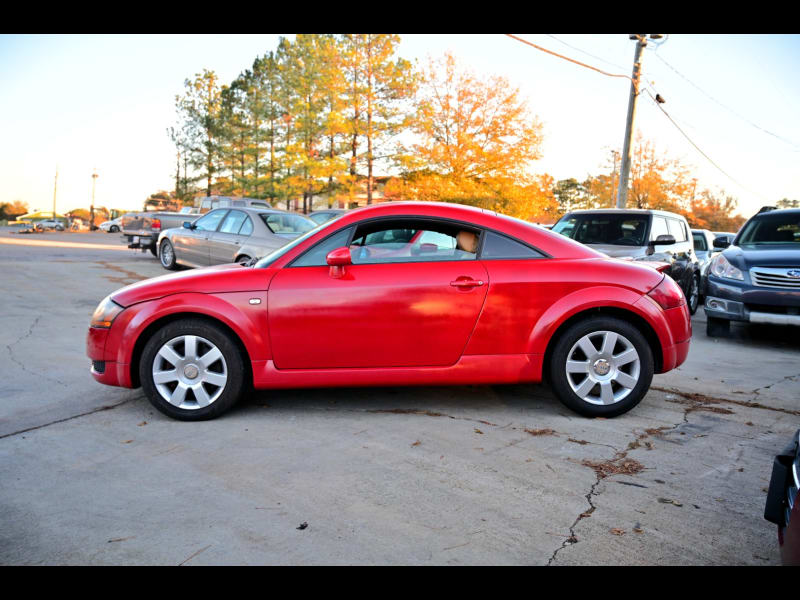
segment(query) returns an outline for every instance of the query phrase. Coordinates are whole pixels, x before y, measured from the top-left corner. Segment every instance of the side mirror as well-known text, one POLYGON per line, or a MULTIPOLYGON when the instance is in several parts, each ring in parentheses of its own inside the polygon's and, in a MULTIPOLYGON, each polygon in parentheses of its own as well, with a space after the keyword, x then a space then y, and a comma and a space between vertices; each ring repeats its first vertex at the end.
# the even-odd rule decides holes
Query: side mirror
POLYGON ((345 267, 352 264, 352 260, 350 250, 348 247, 340 247, 329 252, 326 257, 326 261, 330 268, 330 276, 334 278, 339 278, 343 276, 345 271, 345 267))
POLYGON ((722 236, 714 239, 713 244, 713 248, 724 249, 730 246, 730 239, 726 236, 722 236))
POLYGON ((189 221, 185 221, 181 224, 183 228, 191 230, 194 229, 194 228, 191 222, 189 221))
POLYGON ((653 245, 670 245, 676 243, 675 237, 670 234, 660 234, 653 243, 653 245))

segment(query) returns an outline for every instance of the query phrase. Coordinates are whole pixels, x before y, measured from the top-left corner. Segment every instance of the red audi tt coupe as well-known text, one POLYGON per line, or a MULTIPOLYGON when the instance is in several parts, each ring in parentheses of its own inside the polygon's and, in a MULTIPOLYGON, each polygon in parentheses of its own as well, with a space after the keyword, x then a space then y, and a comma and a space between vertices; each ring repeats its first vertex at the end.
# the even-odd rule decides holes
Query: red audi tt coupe
POLYGON ((264 389, 341 386, 493 384, 548 381, 563 404, 585 416, 613 417, 631 409, 645 396, 654 373, 663 373, 683 364, 689 349, 692 325, 682 290, 669 278, 651 267, 611 258, 546 229, 487 210, 453 204, 397 202, 356 209, 323 224, 251 265, 230 264, 160 276, 122 288, 102 301, 93 315, 86 342, 93 378, 114 386, 142 387, 154 406, 171 417, 188 421, 214 418, 231 408, 249 387, 264 389))

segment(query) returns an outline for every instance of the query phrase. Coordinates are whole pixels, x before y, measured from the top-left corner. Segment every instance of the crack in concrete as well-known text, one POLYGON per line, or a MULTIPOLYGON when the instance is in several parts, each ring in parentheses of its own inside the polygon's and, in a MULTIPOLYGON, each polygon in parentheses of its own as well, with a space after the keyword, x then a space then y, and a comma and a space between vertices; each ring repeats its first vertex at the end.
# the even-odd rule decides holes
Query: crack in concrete
MULTIPOLYGON (((755 408, 779 412, 796 416, 800 416, 800 410, 794 410, 777 407, 768 406, 761 403, 714 397, 698 393, 693 393, 683 392, 673 388, 662 388, 653 386, 651 389, 677 395, 696 404, 697 407, 692 410, 710 410, 708 407, 704 408, 699 407, 703 405, 725 403, 751 408, 755 408)), ((719 410, 710 412, 721 412, 719 410)))
POLYGON ((38 325, 41 315, 36 317, 26 333, 20 337, 14 342, 5 346, 9 354, 10 359, 24 371, 32 375, 46 379, 57 383, 65 387, 69 386, 61 381, 43 374, 34 372, 28 369, 23 362, 22 362, 15 357, 12 347, 17 345, 29 337, 32 336, 34 328, 38 325))
POLYGON ((100 407, 87 412, 57 420, 40 425, 31 427, 11 433, 0 435, 0 439, 2 439, 18 435, 50 426, 56 424, 65 422, 96 413, 114 409, 136 399, 137 398, 131 398, 116 404, 100 407))
POLYGON ((770 388, 775 385, 782 383, 787 380, 795 381, 795 378, 800 377, 800 373, 794 375, 786 376, 780 380, 766 386, 762 386, 751 391, 754 394, 759 395, 759 390, 765 390, 770 388))

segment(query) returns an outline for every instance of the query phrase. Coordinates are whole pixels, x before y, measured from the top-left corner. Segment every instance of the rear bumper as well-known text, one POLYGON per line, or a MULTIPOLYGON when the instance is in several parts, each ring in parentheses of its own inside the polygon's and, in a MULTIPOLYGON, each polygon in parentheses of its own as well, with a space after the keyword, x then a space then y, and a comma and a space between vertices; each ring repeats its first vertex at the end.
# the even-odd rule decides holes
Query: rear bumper
POLYGON ((127 242, 128 248, 149 248, 155 245, 157 237, 158 236, 151 233, 143 233, 139 234, 135 233, 132 234, 123 232, 124 241, 127 242))

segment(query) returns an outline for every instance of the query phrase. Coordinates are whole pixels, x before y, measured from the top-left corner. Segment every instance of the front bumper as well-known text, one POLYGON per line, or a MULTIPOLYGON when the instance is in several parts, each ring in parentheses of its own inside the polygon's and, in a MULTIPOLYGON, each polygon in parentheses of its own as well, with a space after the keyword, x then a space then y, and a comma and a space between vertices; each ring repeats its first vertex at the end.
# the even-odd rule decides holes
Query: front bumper
POLYGON ((87 355, 91 362, 90 373, 95 380, 106 385, 126 387, 132 387, 129 365, 106 359, 115 357, 113 355, 107 356, 105 350, 106 342, 110 329, 90 327, 87 334, 87 355))
POLYGON ((745 281, 740 282, 708 276, 706 282, 705 313, 709 317, 745 322, 800 326, 800 291, 777 289, 753 285, 745 281))

